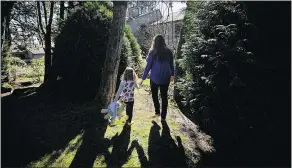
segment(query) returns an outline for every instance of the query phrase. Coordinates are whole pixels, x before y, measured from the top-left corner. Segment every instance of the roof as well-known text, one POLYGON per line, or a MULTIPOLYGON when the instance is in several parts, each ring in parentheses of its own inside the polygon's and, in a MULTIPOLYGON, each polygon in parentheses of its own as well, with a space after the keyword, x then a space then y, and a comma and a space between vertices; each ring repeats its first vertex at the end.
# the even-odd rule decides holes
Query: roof
POLYGON ((145 19, 147 20, 147 23, 144 24, 149 24, 155 22, 163 17, 160 10, 158 9, 157 9, 153 11, 139 16, 135 18, 133 18, 129 17, 127 21, 128 24, 132 22, 140 22, 138 21, 143 20, 145 22, 144 18, 145 19))
POLYGON ((27 51, 28 51, 34 54, 45 54, 44 50, 41 46, 37 46, 29 47, 26 49, 21 49, 14 45, 10 48, 12 48, 11 51, 13 53, 21 53, 27 51))
POLYGON ((34 54, 45 54, 44 49, 41 47, 36 47, 32 48, 28 48, 27 50, 33 53, 34 54))
POLYGON ((170 22, 174 21, 172 22, 183 20, 185 13, 185 8, 182 9, 182 10, 175 12, 169 14, 169 16, 163 16, 158 22, 158 23, 156 22, 151 25, 154 25, 162 23, 166 23, 170 22))

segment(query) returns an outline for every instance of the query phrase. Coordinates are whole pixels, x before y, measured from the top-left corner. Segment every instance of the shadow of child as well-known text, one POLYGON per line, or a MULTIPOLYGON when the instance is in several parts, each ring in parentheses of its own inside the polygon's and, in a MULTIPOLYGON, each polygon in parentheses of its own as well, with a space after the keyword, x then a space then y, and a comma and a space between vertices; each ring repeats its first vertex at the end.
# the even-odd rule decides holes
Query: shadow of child
POLYGON ((128 124, 124 124, 122 132, 118 135, 116 134, 111 140, 111 145, 113 146, 112 151, 111 153, 107 152, 105 155, 105 161, 108 167, 120 167, 127 162, 128 159, 131 154, 133 149, 131 148, 130 147, 128 151, 128 145, 130 144, 130 140, 131 126, 128 125, 128 124))

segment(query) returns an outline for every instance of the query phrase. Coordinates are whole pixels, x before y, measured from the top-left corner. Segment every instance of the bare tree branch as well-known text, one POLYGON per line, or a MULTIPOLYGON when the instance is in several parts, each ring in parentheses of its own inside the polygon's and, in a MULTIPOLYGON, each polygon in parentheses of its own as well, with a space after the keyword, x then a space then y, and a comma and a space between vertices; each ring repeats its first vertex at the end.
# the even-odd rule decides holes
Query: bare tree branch
POLYGON ((44 10, 45 21, 46 27, 48 25, 47 20, 47 13, 45 3, 45 1, 42 2, 44 10))
POLYGON ((40 29, 43 34, 44 36, 45 34, 45 32, 43 28, 41 16, 40 3, 41 2, 37 1, 37 5, 38 17, 38 22, 40 29))
POLYGON ((50 11, 49 22, 47 26, 51 27, 53 15, 54 3, 54 1, 51 1, 50 11))

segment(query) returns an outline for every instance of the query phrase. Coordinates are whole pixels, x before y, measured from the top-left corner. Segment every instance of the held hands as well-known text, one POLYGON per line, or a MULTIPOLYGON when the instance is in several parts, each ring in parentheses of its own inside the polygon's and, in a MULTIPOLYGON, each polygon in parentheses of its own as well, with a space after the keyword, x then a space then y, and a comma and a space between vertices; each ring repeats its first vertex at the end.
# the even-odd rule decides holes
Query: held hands
POLYGON ((171 82, 174 81, 174 76, 171 76, 170 80, 171 82))
POLYGON ((141 82, 139 82, 140 88, 142 85, 144 80, 141 80, 141 82))

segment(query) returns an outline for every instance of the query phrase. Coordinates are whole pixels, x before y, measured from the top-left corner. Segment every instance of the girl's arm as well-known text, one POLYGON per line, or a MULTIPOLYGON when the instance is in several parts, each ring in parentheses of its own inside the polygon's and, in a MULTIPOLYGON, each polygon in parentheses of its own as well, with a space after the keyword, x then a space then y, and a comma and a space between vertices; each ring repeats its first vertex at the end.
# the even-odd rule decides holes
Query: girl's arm
POLYGON ((152 66, 152 54, 150 51, 147 58, 147 64, 142 77, 142 80, 145 80, 152 66))
POLYGON ((134 87, 139 89, 140 87, 140 85, 138 83, 138 77, 136 73, 134 71, 134 87))
POLYGON ((125 81, 121 81, 119 87, 119 88, 115 96, 114 101, 118 101, 119 98, 123 89, 124 89, 125 81))
POLYGON ((135 88, 138 88, 139 90, 140 86, 139 84, 135 82, 135 88))

